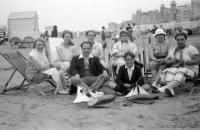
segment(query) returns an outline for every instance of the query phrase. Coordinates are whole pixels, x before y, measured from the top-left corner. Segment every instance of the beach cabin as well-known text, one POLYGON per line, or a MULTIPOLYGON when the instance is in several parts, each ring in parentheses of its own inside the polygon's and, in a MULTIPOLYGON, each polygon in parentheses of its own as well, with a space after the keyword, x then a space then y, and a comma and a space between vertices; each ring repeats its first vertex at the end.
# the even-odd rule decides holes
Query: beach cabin
POLYGON ((38 16, 36 11, 28 11, 26 12, 12 12, 9 14, 7 23, 8 25, 8 38, 10 42, 11 47, 16 47, 23 46, 30 47, 34 39, 40 37, 41 34, 38 27, 38 16))

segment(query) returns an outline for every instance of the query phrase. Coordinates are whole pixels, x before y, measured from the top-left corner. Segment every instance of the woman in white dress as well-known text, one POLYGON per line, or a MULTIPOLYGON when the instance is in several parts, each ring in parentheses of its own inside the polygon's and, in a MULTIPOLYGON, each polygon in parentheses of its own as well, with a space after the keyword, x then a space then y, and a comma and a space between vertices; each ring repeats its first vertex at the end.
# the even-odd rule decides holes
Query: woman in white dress
POLYGON ((45 42, 43 38, 39 38, 34 41, 34 43, 33 48, 29 54, 28 56, 26 72, 26 76, 29 80, 34 81, 42 80, 51 77, 55 82, 57 87, 56 88, 54 92, 54 94, 60 93, 61 94, 68 94, 68 92, 67 83, 65 79, 63 71, 60 71, 60 67, 59 66, 55 66, 55 67, 51 64, 50 64, 46 54, 45 46, 45 42))
POLYGON ((76 48, 73 42, 72 43, 73 36, 72 32, 65 30, 64 32, 63 30, 62 37, 64 39, 64 43, 63 41, 58 47, 57 45, 56 50, 58 55, 58 59, 56 59, 55 64, 61 67, 61 71, 62 69, 65 73, 66 71, 69 67, 72 57, 76 54, 75 52, 75 48, 76 48))

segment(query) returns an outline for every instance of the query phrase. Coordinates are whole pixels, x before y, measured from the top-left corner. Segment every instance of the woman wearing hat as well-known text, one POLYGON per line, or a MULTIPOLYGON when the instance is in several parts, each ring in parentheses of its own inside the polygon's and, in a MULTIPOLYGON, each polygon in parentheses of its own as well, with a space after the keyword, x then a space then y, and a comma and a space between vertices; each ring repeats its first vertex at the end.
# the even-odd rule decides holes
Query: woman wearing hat
POLYGON ((166 65, 161 63, 163 62, 161 61, 164 61, 168 54, 169 49, 169 45, 166 41, 166 34, 163 29, 160 28, 155 31, 155 35, 154 35, 156 40, 155 44, 153 44, 151 45, 149 54, 150 56, 149 63, 149 67, 151 71, 151 73, 153 77, 154 81, 152 85, 152 86, 157 87, 158 87, 158 82, 160 74, 166 67, 166 65))

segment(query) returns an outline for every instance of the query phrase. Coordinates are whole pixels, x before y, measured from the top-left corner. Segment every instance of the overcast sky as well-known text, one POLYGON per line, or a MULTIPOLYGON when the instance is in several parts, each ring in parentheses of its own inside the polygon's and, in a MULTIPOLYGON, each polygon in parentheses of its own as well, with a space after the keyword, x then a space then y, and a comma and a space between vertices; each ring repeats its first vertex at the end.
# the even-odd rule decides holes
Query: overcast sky
MULTIPOLYGON (((9 12, 24 11, 37 11, 39 18, 39 27, 42 32, 45 26, 57 25, 59 30, 67 29, 76 31, 80 30, 81 31, 91 29, 95 29, 100 30, 102 26, 106 26, 110 22, 115 22, 119 23, 126 20, 131 20, 132 15, 137 9, 141 9, 143 11, 153 10, 159 8, 161 3, 162 3, 169 7, 171 0, 0 0, 0 25, 6 25, 9 12)), ((176 0, 178 5, 186 3, 190 3, 190 0, 176 0)))

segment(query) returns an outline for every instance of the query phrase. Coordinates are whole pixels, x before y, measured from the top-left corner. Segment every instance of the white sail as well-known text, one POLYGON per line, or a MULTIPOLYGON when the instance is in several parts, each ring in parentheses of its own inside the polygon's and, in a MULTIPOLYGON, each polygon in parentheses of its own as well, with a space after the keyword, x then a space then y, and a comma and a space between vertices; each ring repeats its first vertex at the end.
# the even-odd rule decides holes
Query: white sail
POLYGON ((72 102, 75 103, 88 102, 94 99, 95 98, 99 97, 105 94, 102 92, 95 92, 95 93, 88 90, 89 93, 87 93, 91 96, 87 96, 85 92, 85 90, 83 90, 83 88, 79 86, 77 88, 77 95, 74 101, 72 102))
POLYGON ((79 85, 77 88, 77 94, 75 100, 72 102, 75 103, 87 102, 91 100, 91 98, 86 95, 83 90, 83 87, 82 89, 79 85))
POLYGON ((131 91, 124 97, 128 97, 141 94, 150 94, 148 92, 138 85, 136 87, 131 89, 131 91), (138 90, 139 90, 139 91, 138 92, 138 90))

